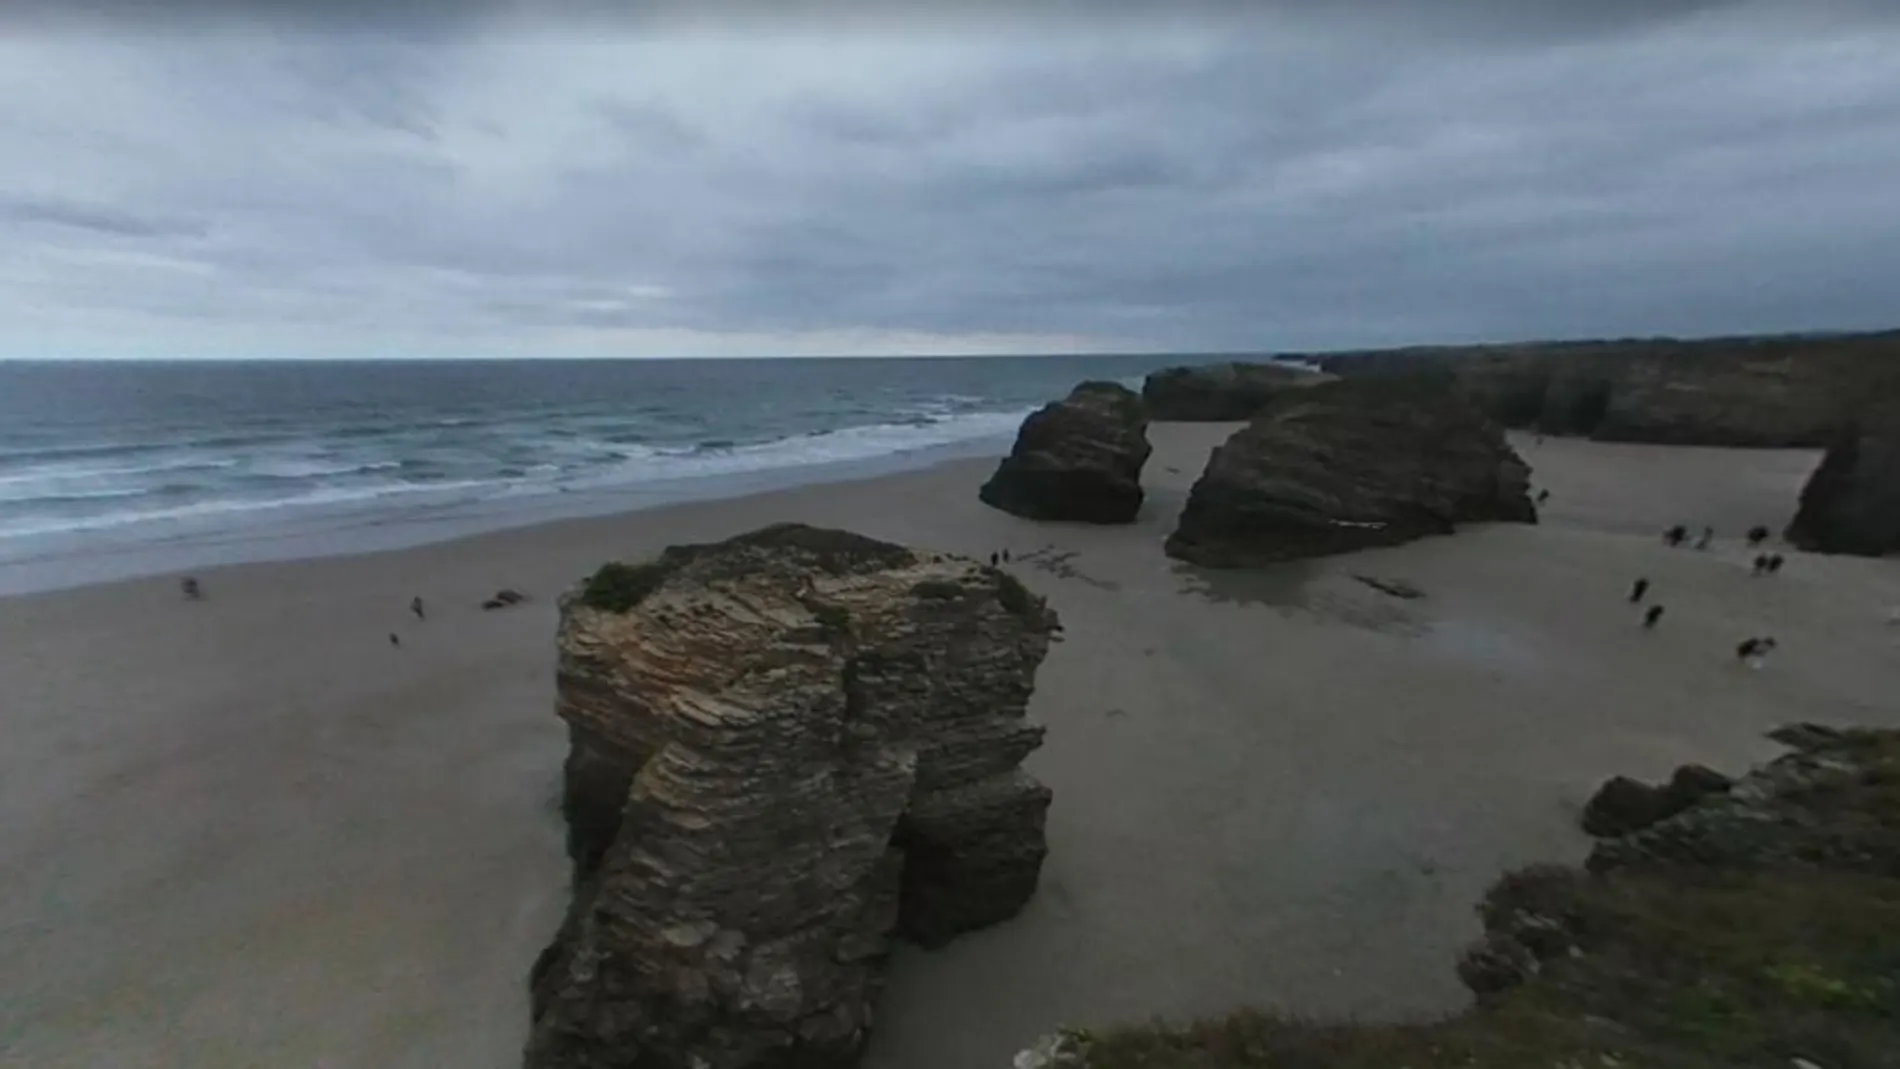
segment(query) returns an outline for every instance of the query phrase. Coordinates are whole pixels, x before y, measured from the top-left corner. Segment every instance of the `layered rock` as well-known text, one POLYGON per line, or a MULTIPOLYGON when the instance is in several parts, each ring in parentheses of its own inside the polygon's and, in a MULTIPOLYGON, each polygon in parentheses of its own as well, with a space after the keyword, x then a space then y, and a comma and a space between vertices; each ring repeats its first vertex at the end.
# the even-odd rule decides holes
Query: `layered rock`
POLYGON ((839 531, 781 524, 711 545, 676 546, 644 565, 608 565, 561 603, 557 709, 571 731, 564 803, 575 876, 567 920, 533 969, 528 1069, 825 1067, 853 1062, 870 1028, 889 940, 897 934, 931 944, 1014 915, 1033 892, 1045 850, 1043 824, 1051 793, 1018 767, 1044 733, 1024 716, 1036 670, 1058 625, 1052 611, 1003 572, 960 558, 912 550, 839 531))
POLYGON ((1171 367, 1147 375, 1141 392, 1152 419, 1166 421, 1240 421, 1249 419, 1280 393, 1330 380, 1331 376, 1306 366, 1289 363, 1224 362, 1204 365, 1171 367))
POLYGON ((1450 533, 1458 523, 1487 521, 1536 522, 1528 491, 1528 468, 1505 442, 1501 429, 1484 417, 1446 375, 1379 376, 1324 384, 1280 398, 1214 451, 1193 489, 1166 551, 1174 557, 1212 567, 1239 567, 1401 543, 1427 535, 1450 533))
POLYGON ((1867 425, 1848 428, 1838 435, 1801 492, 1797 514, 1785 533, 1791 543, 1810 551, 1878 556, 1900 550, 1900 412, 1891 412, 1867 425))
POLYGON ((1011 452, 980 490, 980 499, 991 506, 1029 519, 1113 524, 1133 522, 1143 502, 1140 473, 1152 450, 1146 437, 1147 415, 1140 396, 1113 382, 1084 382, 1063 399, 1046 405, 1025 419, 1011 452))
POLYGON ((1655 787, 1624 776, 1614 777, 1603 785, 1586 805, 1580 818, 1583 830, 1596 837, 1615 837, 1643 829, 1686 810, 1707 795, 1728 790, 1733 782, 1718 772, 1699 765, 1685 765, 1678 768, 1666 784, 1655 787))

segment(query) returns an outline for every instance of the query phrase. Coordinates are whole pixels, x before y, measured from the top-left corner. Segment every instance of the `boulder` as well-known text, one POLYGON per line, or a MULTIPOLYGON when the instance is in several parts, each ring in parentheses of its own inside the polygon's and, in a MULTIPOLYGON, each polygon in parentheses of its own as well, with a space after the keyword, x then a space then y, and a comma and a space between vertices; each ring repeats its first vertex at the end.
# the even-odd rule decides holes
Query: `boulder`
POLYGON ((1143 502, 1140 473, 1152 450, 1146 437, 1147 415, 1139 395, 1113 382, 1084 382, 1063 399, 1046 405, 1025 419, 1012 450, 979 492, 980 499, 991 506, 1029 519, 1078 521, 1105 524, 1133 522, 1143 502))
POLYGON ((1871 424, 1851 427, 1839 433, 1801 492, 1797 514, 1785 533, 1789 541, 1800 548, 1817 552, 1878 556, 1900 550, 1900 419, 1891 414, 1871 424))
POLYGON ((1506 443, 1500 428, 1485 418, 1447 375, 1366 377, 1323 384, 1282 397, 1215 450, 1193 488, 1166 551, 1176 558, 1211 567, 1241 567, 1401 543, 1427 535, 1450 533, 1459 522, 1537 522, 1528 491, 1529 470, 1506 443))
POLYGON ((1176 366, 1149 374, 1143 384, 1142 395, 1152 419, 1164 421, 1246 421, 1282 392, 1329 380, 1332 376, 1302 364, 1225 362, 1196 366, 1176 366))
POLYGON ((645 564, 608 564, 560 602, 556 710, 570 728, 563 803, 574 870, 568 916, 531 971, 532 1023, 524 1058, 528 1069, 822 1067, 851 1065, 865 1040, 892 936, 933 944, 1014 915, 1033 893, 1046 847, 1043 828, 1051 793, 1019 767, 1044 734, 1024 713, 1057 620, 1045 603, 998 569, 838 531, 780 524, 714 544, 673 547, 645 564))

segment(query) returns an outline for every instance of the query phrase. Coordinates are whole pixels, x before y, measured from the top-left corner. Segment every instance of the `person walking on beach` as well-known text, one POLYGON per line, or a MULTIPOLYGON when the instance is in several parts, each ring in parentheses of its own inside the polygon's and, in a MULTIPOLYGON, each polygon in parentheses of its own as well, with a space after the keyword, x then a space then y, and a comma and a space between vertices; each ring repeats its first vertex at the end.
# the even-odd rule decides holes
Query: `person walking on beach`
POLYGON ((388 634, 389 644, 393 647, 400 647, 401 643, 399 635, 395 631, 388 634))
POLYGON ((1747 531, 1747 542, 1750 548, 1757 548, 1766 540, 1769 534, 1769 529, 1762 525, 1756 525, 1747 531))
POLYGON ((1780 571, 1784 561, 1784 557, 1779 553, 1769 555, 1766 564, 1766 569, 1769 574, 1776 574, 1780 571))
POLYGON ((1664 607, 1660 605, 1653 605, 1645 612, 1642 626, 1647 630, 1654 629, 1664 613, 1664 607))
POLYGON ((426 617, 423 600, 419 595, 412 598, 410 605, 411 610, 418 620, 425 620, 426 617))
POLYGON ((201 600, 202 594, 199 582, 195 577, 187 576, 182 579, 180 585, 183 596, 188 600, 201 600))
POLYGON ((1551 495, 1549 489, 1540 489, 1537 494, 1535 501, 1537 505, 1542 506, 1549 500, 1551 495))
POLYGON ((1666 544, 1672 547, 1680 546, 1687 536, 1686 526, 1678 524, 1667 529, 1664 535, 1664 540, 1666 544))
POLYGON ((994 567, 998 566, 1000 558, 998 552, 992 552, 989 556, 989 562, 991 567, 994 567))
POLYGON ((1643 599, 1650 586, 1650 581, 1645 577, 1636 579, 1631 589, 1628 600, 1632 603, 1638 603, 1643 599))
POLYGON ((1759 554, 1753 559, 1751 575, 1758 577, 1766 573, 1769 559, 1768 555, 1759 554))

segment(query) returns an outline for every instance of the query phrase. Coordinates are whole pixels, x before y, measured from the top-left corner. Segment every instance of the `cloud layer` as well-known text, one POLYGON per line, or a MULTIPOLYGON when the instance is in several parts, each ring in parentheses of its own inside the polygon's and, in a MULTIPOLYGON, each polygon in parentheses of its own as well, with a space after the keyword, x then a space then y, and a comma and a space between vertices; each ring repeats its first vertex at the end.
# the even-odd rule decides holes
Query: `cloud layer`
POLYGON ((1874 327, 1900 323, 1892 280, 1900 277, 1900 24, 1867 5, 1698 3, 1496 4, 1435 5, 1286 3, 1245 13, 1211 4, 1189 17, 1015 19, 977 9, 689 20, 487 9, 450 20, 242 19, 228 12, 168 28, 149 22, 55 20, 0 40, 0 356, 236 356, 667 355, 1309 348, 1459 339, 1874 327))

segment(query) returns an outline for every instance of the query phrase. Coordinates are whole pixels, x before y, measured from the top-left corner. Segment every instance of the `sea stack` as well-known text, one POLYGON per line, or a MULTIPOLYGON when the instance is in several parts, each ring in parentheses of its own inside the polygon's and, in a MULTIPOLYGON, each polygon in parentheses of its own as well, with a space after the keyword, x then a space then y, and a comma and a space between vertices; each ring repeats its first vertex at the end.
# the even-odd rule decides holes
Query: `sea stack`
POLYGON ((1092 381, 1079 384, 1065 399, 1050 403, 1024 419, 1012 451, 978 493, 982 501, 998 509, 1033 520, 1120 524, 1134 521, 1144 500, 1139 475, 1152 450, 1146 436, 1147 414, 1140 396, 1114 382, 1092 381))
POLYGON ((1529 470, 1494 424, 1443 374, 1393 375, 1340 380, 1282 396, 1214 451, 1192 491, 1166 552, 1179 559, 1210 567, 1243 567, 1401 543, 1428 535, 1450 533, 1458 523, 1492 521, 1535 523, 1536 512, 1528 494, 1529 470))
POLYGON ((1051 792, 1018 767, 1044 734, 1024 713, 1057 621, 1054 612, 1005 573, 963 558, 913 550, 850 533, 783 524, 707 545, 675 546, 646 564, 609 564, 561 601, 557 710, 571 732, 564 798, 574 876, 568 917, 533 969, 528 1069, 597 1069, 604 1066, 850 1066, 866 1038, 893 935, 930 945, 1013 916, 1034 892, 1045 850, 1044 823, 1051 792))

